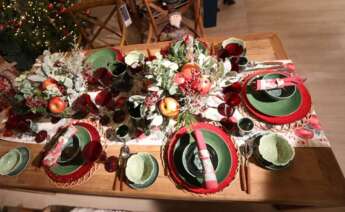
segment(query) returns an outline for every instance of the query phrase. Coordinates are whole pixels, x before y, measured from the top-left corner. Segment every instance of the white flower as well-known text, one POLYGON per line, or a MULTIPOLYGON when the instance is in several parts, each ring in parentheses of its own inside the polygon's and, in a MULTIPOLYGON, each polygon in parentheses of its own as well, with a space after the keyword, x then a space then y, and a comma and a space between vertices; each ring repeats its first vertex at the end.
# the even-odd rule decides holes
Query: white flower
POLYGON ((56 96, 60 96, 62 95, 58 87, 57 86, 52 84, 52 85, 47 86, 45 90, 42 92, 47 95, 46 96, 47 98, 45 99, 50 99, 52 97, 56 96))
POLYGON ((138 51, 132 51, 128 53, 125 57, 125 63, 129 66, 133 68, 136 68, 143 64, 145 59, 145 55, 142 53, 138 51))
POLYGON ((226 58, 223 64, 224 68, 224 72, 227 73, 225 72, 230 72, 232 67, 230 60, 227 58, 226 58))
POLYGON ((155 114, 151 117, 152 120, 150 124, 151 129, 153 127, 157 127, 162 125, 163 124, 163 120, 164 120, 162 116, 163 115, 155 114))
POLYGON ((177 64, 174 62, 172 62, 166 59, 162 60, 162 65, 171 71, 173 71, 173 72, 178 70, 178 64, 177 64))

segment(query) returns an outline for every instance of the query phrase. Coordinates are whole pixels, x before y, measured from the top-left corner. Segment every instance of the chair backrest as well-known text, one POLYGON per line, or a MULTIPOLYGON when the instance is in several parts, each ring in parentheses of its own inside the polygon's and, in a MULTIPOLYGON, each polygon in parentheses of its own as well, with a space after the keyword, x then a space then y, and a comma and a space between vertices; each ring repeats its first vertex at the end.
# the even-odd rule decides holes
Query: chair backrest
POLYGON ((150 24, 152 25, 154 33, 157 37, 159 33, 157 25, 161 24, 162 23, 167 20, 168 16, 169 13, 174 12, 181 12, 181 14, 183 14, 187 12, 189 8, 193 3, 193 0, 188 0, 179 4, 177 4, 172 7, 168 7, 168 9, 165 9, 157 4, 152 0, 143 0, 145 6, 148 13, 150 24))
POLYGON ((81 11, 97 7, 103 6, 114 5, 116 4, 116 0, 80 0, 80 1, 69 8, 67 9, 72 12, 81 11))

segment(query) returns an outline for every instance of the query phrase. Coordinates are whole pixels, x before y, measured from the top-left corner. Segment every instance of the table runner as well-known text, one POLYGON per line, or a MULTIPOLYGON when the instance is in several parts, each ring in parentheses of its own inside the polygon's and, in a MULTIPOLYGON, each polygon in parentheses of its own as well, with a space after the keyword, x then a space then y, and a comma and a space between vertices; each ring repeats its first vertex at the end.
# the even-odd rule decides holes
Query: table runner
MULTIPOLYGON (((298 147, 329 147, 330 143, 320 125, 318 117, 315 110, 312 108, 310 112, 301 120, 289 124, 279 125, 273 125, 265 123, 257 119, 247 111, 243 104, 236 108, 232 118, 237 120, 243 117, 248 116, 254 118, 255 122, 255 126, 254 131, 258 133, 265 131, 274 132, 286 137, 293 146, 298 147)), ((159 129, 155 129, 147 136, 143 134, 136 138, 129 141, 128 144, 133 145, 162 145, 166 143, 169 133, 160 131, 159 129)), ((62 119, 55 124, 48 122, 41 122, 37 123, 38 130, 46 130, 49 135, 54 135, 58 128, 65 125, 71 121, 71 119, 62 119)), ((14 142, 29 143, 36 143, 33 136, 27 135, 6 137, 0 134, 0 139, 14 142)), ((102 126, 98 122, 93 122, 99 131, 104 141, 109 145, 120 145, 122 142, 110 141, 104 136, 105 132, 108 127, 102 126)), ((233 81, 234 82, 240 81, 250 74, 256 73, 260 73, 260 68, 253 70, 249 68, 238 74, 236 76, 233 81)), ((221 120, 223 116, 210 107, 206 112, 210 114, 210 118, 216 122, 221 120)), ((0 115, 0 132, 2 131, 6 120, 6 111, 3 111, 0 115)), ((234 136, 233 137, 237 145, 241 145, 248 137, 234 136)), ((219 103, 216 97, 217 95, 209 96, 210 105, 220 104, 219 103)), ((45 144, 50 139, 46 139, 41 145, 45 144)), ((272 62, 281 62, 281 60, 277 61, 269 61, 272 62)), ((289 59, 284 62, 291 62, 289 59)))

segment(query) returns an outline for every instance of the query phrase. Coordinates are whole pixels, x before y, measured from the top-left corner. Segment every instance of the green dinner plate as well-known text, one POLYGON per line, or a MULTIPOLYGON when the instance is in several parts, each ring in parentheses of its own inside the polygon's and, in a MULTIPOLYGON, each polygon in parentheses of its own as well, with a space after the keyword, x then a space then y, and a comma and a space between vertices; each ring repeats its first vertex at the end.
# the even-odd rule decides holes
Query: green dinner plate
MULTIPOLYGON (((224 140, 216 134, 206 129, 201 129, 203 135, 207 144, 214 149, 217 155, 218 159, 218 164, 215 172, 218 182, 222 182, 228 175, 232 164, 231 157, 228 147, 224 140)), ((179 175, 185 181, 192 185, 198 186, 198 187, 202 186, 204 181, 203 177, 197 177, 190 175, 188 171, 185 170, 182 160, 183 154, 184 149, 188 147, 191 143, 195 142, 194 136, 191 136, 191 134, 186 133, 178 140, 175 146, 174 151, 174 162, 179 175)))
MULTIPOLYGON (((51 167, 50 166, 50 171, 56 175, 60 175, 61 176, 70 174, 78 170, 85 162, 83 158, 81 158, 76 162, 78 163, 69 164, 65 165, 61 165, 57 163, 51 167)), ((88 130, 81 126, 76 126, 76 127, 78 130, 76 134, 75 135, 78 139, 81 150, 82 151, 88 142, 89 143, 91 140, 91 138, 89 134, 88 130)), ((73 142, 73 138, 71 136, 68 140, 68 142, 73 142)))
POLYGON ((296 91, 293 96, 292 96, 288 99, 281 100, 277 101, 274 101, 268 97, 267 96, 264 92, 256 91, 251 87, 252 83, 256 80, 260 78, 260 77, 252 80, 248 82, 246 89, 246 95, 249 102, 257 111, 266 115, 273 116, 284 116, 289 115, 297 111, 301 104, 302 98, 301 100, 301 95, 298 89, 296 91))
POLYGON ((92 53, 91 54, 85 61, 86 64, 90 64, 92 68, 94 71, 98 69, 99 68, 106 68, 110 71, 114 69, 115 64, 117 63, 115 59, 117 54, 116 52, 109 48, 106 48, 99 50, 92 53))

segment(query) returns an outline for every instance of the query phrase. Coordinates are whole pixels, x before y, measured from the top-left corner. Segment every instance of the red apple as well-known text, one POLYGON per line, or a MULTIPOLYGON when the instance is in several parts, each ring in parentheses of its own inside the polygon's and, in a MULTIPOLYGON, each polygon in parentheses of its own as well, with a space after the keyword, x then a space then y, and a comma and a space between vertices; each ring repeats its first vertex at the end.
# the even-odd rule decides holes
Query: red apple
POLYGON ((46 90, 48 86, 55 85, 57 85, 57 81, 51 78, 47 78, 49 79, 44 80, 41 85, 41 89, 44 90, 46 90))
POLYGON ((181 71, 180 71, 183 76, 184 77, 186 81, 191 81, 196 78, 200 76, 200 67, 196 64, 190 63, 185 64, 182 68, 181 71))
POLYGON ((165 97, 160 101, 159 106, 159 108, 162 114, 163 115, 170 118, 176 118, 179 113, 179 109, 180 105, 179 104, 174 98, 170 97, 165 97))
POLYGON ((49 102, 48 106, 49 110, 53 113, 61 113, 65 110, 66 106, 66 103, 59 97, 54 97, 50 99, 49 102))
POLYGON ((201 95, 207 95, 209 92, 212 86, 211 80, 206 76, 202 76, 199 80, 198 90, 201 95))

